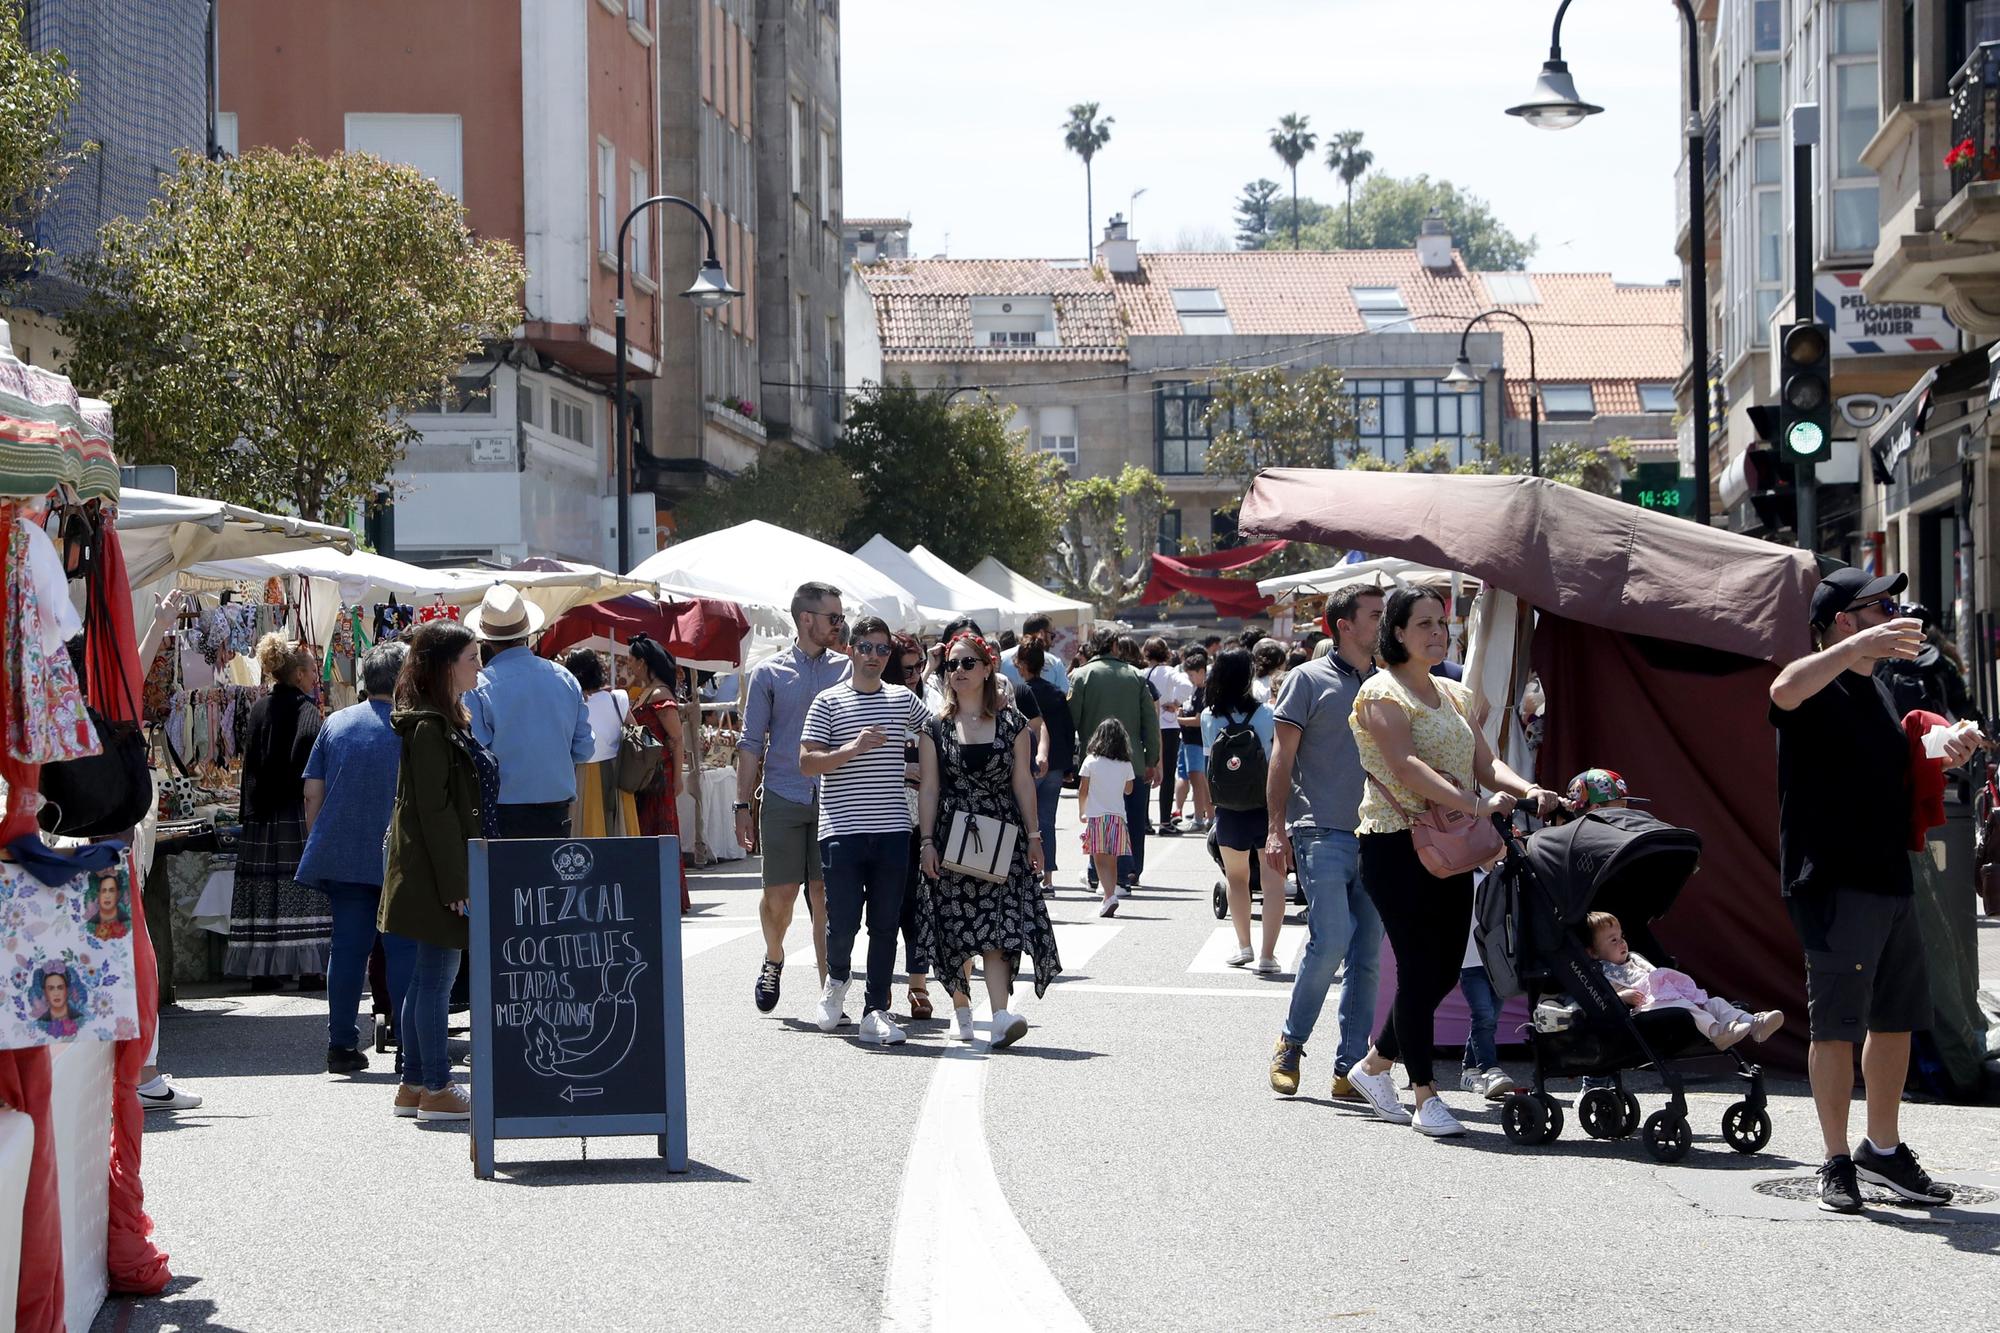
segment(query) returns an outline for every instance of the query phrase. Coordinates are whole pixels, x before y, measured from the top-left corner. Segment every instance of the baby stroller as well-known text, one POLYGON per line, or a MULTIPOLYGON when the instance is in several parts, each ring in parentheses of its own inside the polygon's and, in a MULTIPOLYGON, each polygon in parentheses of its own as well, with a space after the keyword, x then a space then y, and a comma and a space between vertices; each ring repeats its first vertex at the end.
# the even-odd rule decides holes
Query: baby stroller
MULTIPOLYGON (((1261 884, 1263 856, 1258 853, 1251 856, 1249 884, 1254 912, 1258 911, 1262 900, 1261 884)), ((1225 878, 1214 881, 1212 892, 1212 905, 1215 918, 1219 920, 1228 919, 1227 884, 1225 878)), ((1294 903, 1305 907, 1307 900, 1302 884, 1294 875, 1288 875, 1287 896, 1294 903)), ((1212 826, 1206 834, 1206 846, 1208 853, 1218 869, 1222 869, 1221 850, 1218 843, 1216 830, 1212 826)))
POLYGON ((1650 927, 1667 912, 1700 864, 1701 837, 1636 809, 1608 808, 1524 838, 1509 826, 1503 860, 1483 886, 1474 935, 1492 983, 1501 996, 1526 992, 1535 1017, 1527 1032, 1535 1063, 1532 1091, 1512 1093, 1502 1104, 1502 1129, 1513 1144, 1536 1145, 1553 1141, 1563 1129, 1563 1108, 1545 1090, 1549 1077, 1610 1076, 1614 1086, 1586 1090, 1577 1104, 1578 1119, 1591 1138, 1623 1139, 1641 1130, 1639 1102, 1623 1087, 1623 1072, 1651 1067, 1667 1084, 1669 1104, 1645 1119, 1642 1138, 1649 1153, 1664 1164, 1680 1161, 1690 1149, 1691 1135, 1679 1061, 1730 1058, 1748 1085, 1747 1095, 1727 1108, 1721 1124, 1724 1141, 1741 1154, 1759 1152, 1773 1131, 1760 1068, 1733 1049, 1718 1052, 1696 1029, 1691 1013, 1677 1008, 1638 1013, 1626 1005, 1585 948, 1583 930, 1586 914, 1597 909, 1618 916, 1629 946, 1660 966, 1673 963, 1650 927))

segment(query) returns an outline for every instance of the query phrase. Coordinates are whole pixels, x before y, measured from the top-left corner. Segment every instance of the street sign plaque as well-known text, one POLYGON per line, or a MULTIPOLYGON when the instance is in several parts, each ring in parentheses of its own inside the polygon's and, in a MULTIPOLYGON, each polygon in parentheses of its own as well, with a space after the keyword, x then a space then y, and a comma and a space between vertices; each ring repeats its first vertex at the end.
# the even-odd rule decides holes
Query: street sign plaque
POLYGON ((678 838, 665 837, 544 840, 474 840, 470 845, 471 896, 469 907, 473 1050, 472 1095, 475 1172, 483 1179, 494 1173, 494 1142, 501 1138, 656 1135, 670 1171, 687 1170, 679 894, 681 869, 678 838))

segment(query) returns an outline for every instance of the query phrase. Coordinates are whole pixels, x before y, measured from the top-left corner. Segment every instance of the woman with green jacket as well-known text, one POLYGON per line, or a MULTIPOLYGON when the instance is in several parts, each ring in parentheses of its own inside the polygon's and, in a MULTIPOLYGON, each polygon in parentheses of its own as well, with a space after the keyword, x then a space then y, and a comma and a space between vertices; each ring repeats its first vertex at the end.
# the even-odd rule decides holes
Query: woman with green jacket
POLYGON ((494 836, 498 788, 498 762, 472 735, 461 697, 476 684, 481 665, 476 638, 457 621, 437 620, 423 624, 409 641, 409 653, 397 682, 391 724, 402 740, 402 754, 388 844, 379 929, 415 942, 415 963, 405 994, 399 1032, 403 1046, 402 1078, 394 1103, 394 1114, 424 1121, 469 1119, 470 1105, 466 1092, 452 1082, 447 1041, 448 1000, 468 941, 469 839, 494 836))

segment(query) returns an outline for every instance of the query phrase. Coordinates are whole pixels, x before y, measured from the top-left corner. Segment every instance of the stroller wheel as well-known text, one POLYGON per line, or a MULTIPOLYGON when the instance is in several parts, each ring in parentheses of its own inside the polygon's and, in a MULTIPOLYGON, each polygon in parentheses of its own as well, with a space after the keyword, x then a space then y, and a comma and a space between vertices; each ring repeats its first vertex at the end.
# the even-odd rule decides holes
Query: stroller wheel
POLYGON ((1722 1122, 1722 1134, 1729 1146, 1740 1153, 1753 1154, 1760 1151, 1767 1145, 1772 1133, 1772 1122, 1766 1111, 1745 1101, 1740 1101, 1731 1105, 1725 1112, 1722 1122))
POLYGON ((1544 1109, 1544 1129, 1538 1142, 1545 1144, 1553 1141, 1559 1137, 1564 1126, 1564 1113, 1562 1105, 1552 1095, 1545 1093, 1530 1093, 1544 1109))
POLYGON ((1228 914, 1227 890, 1224 882, 1217 881, 1213 889, 1213 910, 1215 918, 1219 920, 1226 919, 1228 914))
POLYGON ((1677 1162, 1686 1156, 1691 1145, 1691 1133, 1686 1118, 1669 1110, 1662 1110, 1654 1113, 1645 1121, 1643 1139, 1648 1152, 1658 1161, 1669 1164, 1677 1162))
POLYGON ((1639 1102, 1636 1097, 1629 1093, 1621 1093, 1623 1114, 1622 1129, 1617 1137, 1626 1138, 1638 1132, 1641 1125, 1641 1114, 1639 1102))
POLYGON ((1542 1136, 1546 1128, 1546 1111, 1540 1101, 1531 1094, 1511 1093, 1504 1099, 1501 1110, 1502 1130, 1509 1141, 1518 1145, 1531 1146, 1544 1142, 1542 1136))
POLYGON ((1577 1107, 1580 1125, 1591 1138, 1605 1140, 1623 1138, 1632 1131, 1627 1124, 1627 1111, 1616 1089, 1594 1088, 1583 1093, 1577 1107))

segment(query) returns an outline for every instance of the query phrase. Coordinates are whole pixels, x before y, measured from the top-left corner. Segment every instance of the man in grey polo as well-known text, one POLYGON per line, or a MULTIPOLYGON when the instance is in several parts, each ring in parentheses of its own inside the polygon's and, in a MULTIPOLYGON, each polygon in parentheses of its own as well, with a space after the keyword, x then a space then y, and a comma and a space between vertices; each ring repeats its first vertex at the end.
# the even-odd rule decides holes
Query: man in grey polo
POLYGON ((820 692, 848 678, 852 665, 844 650, 846 626, 839 589, 809 581, 796 590, 790 607, 798 631, 794 647, 751 670, 739 751, 735 813, 738 840, 746 851, 761 848, 764 891, 759 913, 767 951, 754 991, 758 1010, 769 1013, 779 1001, 785 942, 801 886, 805 886, 820 980, 826 977, 825 893, 818 841, 817 781, 801 773, 799 758, 807 708, 820 692), (761 779, 763 791, 761 826, 753 828, 750 810, 761 779))
POLYGON ((1367 1053, 1374 1021, 1382 923, 1361 884, 1356 827, 1365 778, 1349 722, 1358 688, 1373 671, 1373 655, 1384 603, 1381 589, 1357 584, 1334 590, 1324 617, 1335 651, 1288 672, 1273 706, 1276 725, 1267 779, 1267 809, 1284 814, 1271 820, 1263 874, 1284 877, 1288 863, 1295 864, 1308 900, 1308 942, 1297 971, 1289 1012, 1274 1053, 1269 1080, 1274 1091, 1290 1096, 1298 1090, 1300 1062, 1340 963, 1345 961, 1332 1096, 1353 1099, 1346 1072, 1367 1053))

